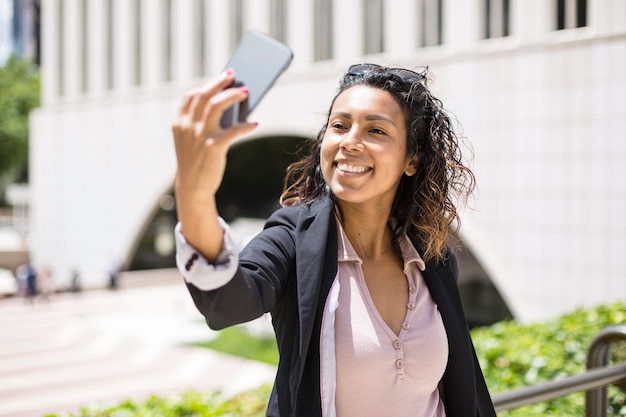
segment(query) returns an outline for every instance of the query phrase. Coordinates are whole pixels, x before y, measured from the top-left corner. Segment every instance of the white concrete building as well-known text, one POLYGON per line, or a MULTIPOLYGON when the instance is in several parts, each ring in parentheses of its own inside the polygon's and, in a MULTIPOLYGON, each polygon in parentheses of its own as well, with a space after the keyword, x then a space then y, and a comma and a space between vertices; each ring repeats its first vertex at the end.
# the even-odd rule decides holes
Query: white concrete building
MULTIPOLYGON (((626 297, 626 69, 626 1, 620 0, 46 0, 42 5, 43 106, 31 116, 31 249, 35 263, 49 265, 61 282, 74 267, 80 270, 85 285, 104 285, 107 266, 113 259, 129 266, 148 230, 157 252, 171 260, 171 217, 171 192, 176 163, 169 126, 183 93, 220 71, 244 30, 258 28, 289 44, 296 56, 292 65, 252 116, 261 126, 245 145, 271 143, 274 137, 306 138, 316 134, 343 71, 352 63, 369 62, 412 68, 427 64, 436 77, 432 88, 462 125, 462 131, 473 144, 478 191, 473 210, 465 210, 462 231, 468 252, 462 282, 491 280, 513 317, 526 321, 626 297)), ((253 178, 259 167, 273 163, 259 144, 253 152, 257 158, 240 169, 253 178)))

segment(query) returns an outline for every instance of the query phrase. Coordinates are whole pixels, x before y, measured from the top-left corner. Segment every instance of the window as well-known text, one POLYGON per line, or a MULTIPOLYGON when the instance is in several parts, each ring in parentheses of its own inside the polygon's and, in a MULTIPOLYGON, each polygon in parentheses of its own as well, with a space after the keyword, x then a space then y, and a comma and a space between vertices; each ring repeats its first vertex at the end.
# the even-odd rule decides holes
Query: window
POLYGON ((134 64, 133 85, 141 85, 142 81, 141 77, 142 69, 141 51, 142 17, 141 1, 134 1, 133 4, 132 9, 134 25, 132 36, 133 36, 132 42, 134 43, 134 64))
POLYGON ((441 45, 443 42, 442 36, 443 28, 443 0, 423 0, 422 5, 421 23, 422 33, 421 46, 425 47, 430 46, 441 45))
POLYGON ((88 53, 88 41, 90 33, 88 29, 88 5, 84 0, 76 3, 79 8, 79 29, 80 37, 79 41, 80 43, 79 47, 80 53, 80 69, 81 77, 80 81, 79 92, 84 93, 89 90, 89 76, 88 53))
POLYGON ((35 1, 33 4, 33 34, 35 41, 34 52, 33 62, 40 67, 41 63, 41 8, 40 1, 35 1))
POLYGON ((163 75, 164 77, 164 81, 172 81, 172 71, 174 64, 172 58, 172 0, 164 0, 161 13, 162 13, 164 26, 163 28, 164 46, 164 56, 165 70, 163 75))
POLYGON ((57 94, 59 98, 65 95, 65 86, 64 79, 65 65, 64 61, 65 57, 64 32, 65 25, 64 16, 64 0, 59 0, 56 18, 58 25, 56 44, 58 52, 57 82, 57 94))
POLYGON ((244 28, 243 27, 243 0, 232 0, 230 10, 230 23, 231 21, 230 30, 230 48, 233 52, 235 50, 242 37, 244 28))
POLYGON ((578 28, 587 26, 587 0, 556 0, 557 16, 556 29, 558 30, 578 28))
POLYGON ((195 46, 194 56, 192 57, 194 66, 192 74, 193 77, 199 77, 205 75, 205 59, 206 37, 207 36, 206 29, 207 25, 204 24, 205 14, 205 5, 204 0, 194 0, 193 5, 193 36, 195 40, 194 46, 195 46))
POLYGON ((332 45, 333 35, 333 23, 332 0, 315 0, 314 19, 315 46, 314 49, 314 60, 318 61, 332 59, 333 57, 333 49, 332 45))
POLYGON ((510 35, 509 29, 510 15, 509 0, 485 0, 484 7, 485 24, 484 25, 484 39, 505 37, 510 35))
POLYGON ((384 36, 383 17, 383 7, 382 0, 364 0, 364 34, 365 38, 364 47, 364 53, 367 54, 379 53, 383 51, 384 36))
POLYGON ((286 0, 270 0, 270 35, 275 39, 281 42, 286 43, 286 31, 285 27, 286 17, 286 0))
POLYGON ((105 46, 106 52, 105 57, 106 61, 105 82, 105 89, 112 90, 114 83, 113 77, 114 71, 114 55, 113 50, 114 46, 113 37, 113 20, 114 12, 113 8, 114 2, 113 0, 107 0, 105 4, 105 38, 105 46))

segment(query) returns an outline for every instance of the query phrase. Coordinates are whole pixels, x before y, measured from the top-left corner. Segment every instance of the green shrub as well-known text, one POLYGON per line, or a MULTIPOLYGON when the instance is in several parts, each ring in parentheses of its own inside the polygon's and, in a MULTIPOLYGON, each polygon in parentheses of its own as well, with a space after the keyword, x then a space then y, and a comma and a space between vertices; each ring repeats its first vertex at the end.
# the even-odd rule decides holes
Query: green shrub
POLYGON ((115 405, 95 405, 83 408, 77 413, 51 414, 45 417, 158 417, 265 417, 267 402, 271 389, 270 385, 264 385, 256 389, 245 392, 228 399, 224 399, 217 393, 202 393, 192 390, 179 395, 166 398, 156 396, 152 396, 145 400, 141 401, 128 400, 115 405))
MULTIPOLYGON (((489 327, 473 329, 472 336, 487 383, 492 393, 502 392, 525 386, 531 385, 569 375, 585 372, 587 350, 593 337, 605 327, 626 322, 626 303, 617 303, 586 310, 580 309, 551 321, 526 325, 521 325, 512 321, 501 322, 489 327)), ((577 393, 550 401, 505 412, 498 413, 502 417, 525 417, 580 416, 584 415, 584 393, 577 393)), ((614 415, 626 415, 625 395, 615 387, 609 387, 610 411, 614 415)), ((612 350, 612 362, 626 362, 626 343, 620 343, 612 350)))

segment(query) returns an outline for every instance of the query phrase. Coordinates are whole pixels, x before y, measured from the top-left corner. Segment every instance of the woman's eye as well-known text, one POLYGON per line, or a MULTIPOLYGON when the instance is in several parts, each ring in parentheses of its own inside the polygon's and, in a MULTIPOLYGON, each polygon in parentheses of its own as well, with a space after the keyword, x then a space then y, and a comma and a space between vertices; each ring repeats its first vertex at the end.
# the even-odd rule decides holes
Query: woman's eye
POLYGON ((371 131, 370 132, 377 135, 386 135, 386 132, 380 129, 374 128, 369 130, 371 131))
POLYGON ((336 122, 334 123, 332 123, 331 126, 333 129, 342 130, 340 129, 345 129, 345 127, 342 123, 336 122))

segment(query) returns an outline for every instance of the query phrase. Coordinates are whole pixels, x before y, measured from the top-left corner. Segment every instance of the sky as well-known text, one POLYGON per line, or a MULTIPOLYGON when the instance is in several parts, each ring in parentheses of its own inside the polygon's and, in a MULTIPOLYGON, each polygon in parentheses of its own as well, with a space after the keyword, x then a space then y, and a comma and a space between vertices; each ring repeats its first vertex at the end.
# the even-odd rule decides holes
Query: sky
POLYGON ((12 0, 0 0, 0 65, 4 65, 12 50, 11 41, 11 30, 12 8, 12 0))

